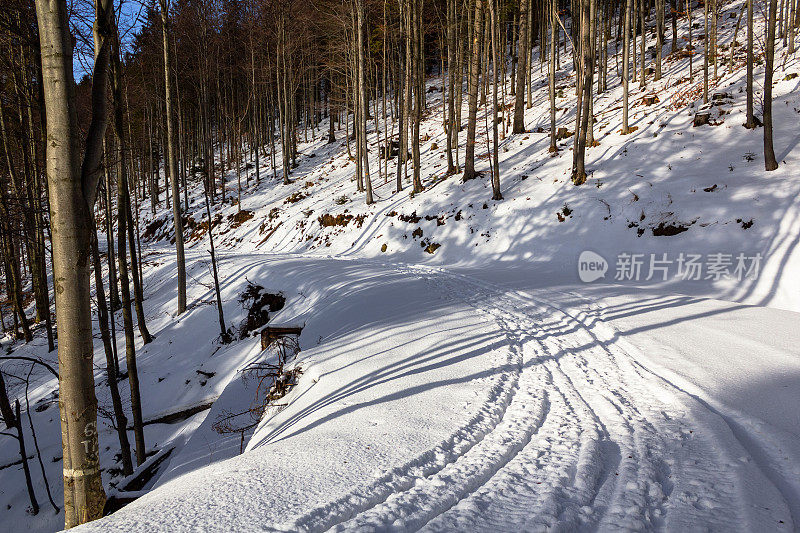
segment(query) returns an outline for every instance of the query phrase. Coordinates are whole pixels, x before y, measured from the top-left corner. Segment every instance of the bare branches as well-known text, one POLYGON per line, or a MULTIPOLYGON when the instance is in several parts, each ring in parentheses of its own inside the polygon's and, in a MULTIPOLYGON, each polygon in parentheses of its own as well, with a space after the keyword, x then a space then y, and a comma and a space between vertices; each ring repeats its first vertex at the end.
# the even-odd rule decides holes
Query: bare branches
POLYGON ((284 406, 276 402, 285 396, 296 384, 302 372, 300 367, 296 366, 286 369, 286 365, 295 359, 300 350, 298 339, 294 336, 282 336, 273 340, 269 347, 275 355, 275 362, 260 362, 251 364, 241 371, 242 379, 246 382, 254 382, 256 386, 255 394, 249 408, 243 411, 236 412, 224 411, 211 427, 220 434, 241 433, 240 454, 243 450, 244 440, 244 434, 258 426, 268 408, 284 406))

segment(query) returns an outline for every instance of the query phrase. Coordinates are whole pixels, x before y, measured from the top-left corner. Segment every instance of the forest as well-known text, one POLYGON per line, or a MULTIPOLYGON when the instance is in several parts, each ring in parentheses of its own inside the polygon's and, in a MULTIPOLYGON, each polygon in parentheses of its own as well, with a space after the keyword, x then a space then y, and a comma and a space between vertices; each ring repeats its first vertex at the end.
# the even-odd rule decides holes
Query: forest
MULTIPOLYGON (((765 207, 754 216, 723 180, 739 171, 761 193, 771 176, 791 188, 797 130, 797 56, 800 3, 796 0, 310 0, 5 0, 0 8, 0 241, 3 299, 0 303, 4 355, 0 356, 0 438, 14 453, 2 458, 19 466, 28 517, 54 511, 67 529, 111 514, 110 502, 127 502, 118 481, 157 471, 153 438, 146 438, 149 413, 169 406, 149 404, 151 385, 140 383, 139 366, 151 380, 148 350, 167 338, 166 329, 208 303, 212 317, 196 322, 214 333, 206 352, 243 342, 231 325, 232 308, 242 291, 227 288, 236 277, 232 253, 264 246, 283 254, 289 230, 298 252, 337 254, 370 248, 370 258, 419 241, 414 250, 446 261, 448 244, 506 231, 509 251, 524 237, 503 207, 532 195, 522 182, 564 180, 547 201, 547 227, 565 228, 574 216, 602 215, 582 221, 584 231, 616 216, 629 248, 644 239, 679 239, 718 223, 737 227, 736 238, 714 233, 709 248, 735 242, 754 246, 759 237, 737 237, 757 219, 762 238, 788 222, 765 207), (692 189, 730 192, 733 207, 709 223, 703 209, 728 209, 727 200, 697 201, 698 214, 682 217, 677 193, 653 220, 644 200, 618 216, 609 184, 622 167, 602 173, 607 160, 679 157, 683 148, 654 144, 603 158, 615 146, 668 134, 668 113, 683 114, 682 132, 735 130, 748 137, 704 137, 695 144, 719 159, 705 165, 692 189), (48 477, 31 415, 29 389, 57 396, 64 479, 48 477), (464 216, 471 219, 468 237, 445 236, 464 216), (105 448, 114 450, 115 482, 111 485, 105 448), (723 149, 751 150, 732 163, 723 149), (536 165, 513 158, 536 153, 536 165), (42 385, 57 376, 58 392, 42 385), (153 283, 169 281, 157 298, 153 283), (335 179, 338 187, 322 190, 324 181, 335 179), (441 202, 428 213, 424 202, 441 202)), ((655 179, 641 174, 620 186, 617 200, 644 196, 633 184, 655 179)), ((531 248, 546 256, 562 237, 531 238, 531 248)), ((604 241, 600 236, 565 234, 569 246, 604 241)), ((799 493, 788 490, 787 508, 798 526, 799 493)), ((453 263, 465 265, 470 252, 466 244, 453 263)), ((424 278, 437 273, 396 267, 424 278)), ((748 303, 751 291, 728 299, 748 303)), ((684 251, 654 246, 653 253, 684 251)), ((509 261, 528 256, 509 252, 509 261)))

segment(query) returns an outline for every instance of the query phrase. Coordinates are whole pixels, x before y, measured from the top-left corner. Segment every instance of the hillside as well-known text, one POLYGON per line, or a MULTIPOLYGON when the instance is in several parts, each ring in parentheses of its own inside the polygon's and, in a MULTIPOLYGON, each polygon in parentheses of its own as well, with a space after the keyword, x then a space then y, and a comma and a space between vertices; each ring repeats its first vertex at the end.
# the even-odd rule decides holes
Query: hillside
MULTIPOLYGON (((800 270, 800 182, 800 59, 780 55, 773 88, 778 171, 764 172, 761 129, 744 129, 744 64, 737 53, 711 89, 713 125, 693 127, 703 77, 690 78, 688 57, 667 56, 662 80, 631 84, 633 134, 621 136, 621 92, 612 48, 610 87, 594 102, 596 146, 587 149, 588 182, 576 188, 570 180, 572 136, 560 141, 558 155, 549 154, 547 69, 534 70, 534 103, 526 113, 527 134, 505 135, 500 146, 501 201, 492 201, 488 175, 463 183, 460 175, 446 176, 440 77, 428 78, 428 114, 421 127, 423 193, 395 192, 396 158, 388 161, 388 180, 378 175, 380 139, 371 122, 370 163, 376 202, 368 206, 357 189, 343 130, 328 144, 326 119, 299 147, 298 165, 286 186, 261 157, 260 180, 246 167, 239 202, 236 171, 227 169, 227 202, 211 206, 226 326, 238 333, 248 313, 240 299, 251 282, 285 298, 285 307, 270 314, 269 325, 302 326, 297 357, 286 367, 300 369, 296 386, 249 429, 221 434, 215 428, 224 416, 252 408, 259 383, 242 378, 249 364, 276 361, 277 354, 249 335, 224 345, 219 336, 202 185, 193 178, 185 217, 189 310, 175 317, 176 279, 171 213, 162 202, 153 216, 148 199, 139 204, 146 316, 154 342, 136 346, 146 421, 196 406, 207 407, 181 420, 148 424, 144 431, 156 474, 136 489, 134 502, 80 531, 419 530, 434 531, 599 530, 794 530, 800 527, 800 420, 794 407, 800 394, 800 283, 792 273, 800 270), (603 277, 584 284, 579 276, 580 261, 606 261, 603 277), (692 254, 702 270, 693 272, 687 262, 692 254)), ((57 379, 36 368, 28 391, 18 381, 8 386, 13 397, 27 398, 54 499, 62 497, 57 379)), ((28 517, 23 473, 18 466, 0 469, 0 504, 13 530, 54 531, 64 520, 49 509, 28 517)), ((106 487, 121 487, 115 431, 108 416, 101 419, 101 463, 106 487)), ((558 74, 558 126, 574 130, 575 78, 568 60, 558 74)), ((31 344, 1 341, 7 352, 57 363, 40 332, 31 344)), ((102 409, 110 411, 102 342, 95 336, 97 396, 102 409)), ((728 51, 742 2, 733 2, 720 13, 720 44, 728 51)), ((478 171, 489 169, 486 107, 479 108, 478 171)), ((0 466, 16 460, 18 449, 0 450, 0 466)), ((13 362, 15 373, 27 373, 28 365, 13 362)))
MULTIPOLYGON (((662 79, 643 88, 631 82, 631 124, 637 131, 627 136, 620 135, 622 91, 617 79, 610 75, 610 88, 595 101, 597 146, 588 151, 589 180, 585 187, 574 187, 570 181, 573 137, 560 140, 558 156, 549 155, 549 120, 547 72, 540 67, 532 107, 526 112, 526 135, 507 135, 499 144, 503 201, 490 201, 486 108, 478 109, 477 170, 486 172, 486 178, 462 183, 459 175, 447 176, 442 123, 441 77, 428 80, 428 118, 421 127, 424 193, 412 196, 409 185, 395 193, 396 157, 388 162, 389 183, 378 175, 380 143, 371 125, 371 172, 377 203, 367 207, 353 180, 355 164, 345 149, 344 130, 336 131, 338 142, 327 145, 327 120, 320 123, 315 140, 299 144, 300 157, 290 185, 281 185, 263 157, 260 183, 254 182, 255 169, 248 169, 250 187, 243 189, 241 207, 236 202, 236 173, 228 170, 229 204, 216 208, 221 246, 260 253, 361 257, 465 267, 492 264, 529 268, 551 283, 575 283, 578 254, 587 249, 603 254, 612 266, 620 252, 667 254, 673 261, 679 253, 761 254, 764 260, 758 280, 682 282, 680 278, 663 283, 660 288, 800 311, 795 282, 784 275, 799 259, 793 255, 798 231, 798 185, 793 179, 798 162, 796 126, 800 109, 797 57, 781 58, 775 74, 774 99, 779 170, 763 172, 762 130, 741 128, 744 118, 744 63, 738 50, 733 69, 720 65, 720 78, 711 86, 713 126, 692 127, 693 114, 702 106, 702 72, 696 61, 693 83, 689 79, 689 58, 668 55, 662 79), (336 226, 322 225, 319 218, 344 216, 336 226), (643 97, 655 95, 659 103, 645 106, 643 97), (247 211, 241 224, 231 222, 240 210, 247 211), (424 251, 432 243, 441 245, 432 255, 424 251)), ((557 126, 574 129, 574 73, 566 63, 557 75, 557 126)), ((734 30, 742 3, 733 3, 721 13, 719 42, 727 60, 734 30)), ((206 220, 201 189, 195 189, 188 215, 195 224, 206 220)), ((161 211, 155 237, 162 239, 171 234, 171 212, 161 211)), ((192 248, 206 247, 203 231, 189 234, 192 248)), ((142 205, 142 228, 153 224, 147 205, 142 205)), ((684 47, 688 44, 686 23, 678 26, 684 47)), ((761 84, 764 75, 756 68, 756 81, 761 84)), ((463 159, 464 135, 462 131, 460 153, 463 159)))

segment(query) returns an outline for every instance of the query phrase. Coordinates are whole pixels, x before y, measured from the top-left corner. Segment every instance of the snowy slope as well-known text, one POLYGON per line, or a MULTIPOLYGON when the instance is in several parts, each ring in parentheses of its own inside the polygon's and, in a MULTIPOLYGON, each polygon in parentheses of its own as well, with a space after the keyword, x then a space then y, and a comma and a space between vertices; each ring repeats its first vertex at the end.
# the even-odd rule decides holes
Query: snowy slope
MULTIPOLYGON (((486 177, 463 184, 459 176, 445 177, 440 95, 430 94, 431 117, 422 125, 424 193, 394 192, 394 160, 390 161, 388 183, 377 175, 377 140, 370 146, 377 203, 369 207, 355 190, 354 169, 343 141, 328 145, 318 131, 300 146, 300 164, 286 187, 267 168, 242 191, 241 205, 230 202, 213 206, 226 322, 238 326, 245 314, 237 300, 250 280, 287 296, 287 304, 271 323, 304 325, 297 363, 303 371, 298 387, 246 437, 242 455, 239 435, 218 435, 211 426, 225 412, 248 407, 255 393, 239 372, 249 363, 266 359, 255 338, 220 345, 205 233, 187 229, 190 310, 175 318, 175 273, 168 210, 142 205, 146 313, 155 342, 138 350, 146 418, 213 400, 215 405, 183 422, 145 426, 150 451, 174 449, 143 497, 84 531, 425 530, 795 530, 800 527, 800 364, 798 265, 800 209, 796 179, 800 85, 798 59, 780 57, 775 86, 777 172, 763 172, 760 130, 744 130, 744 68, 725 69, 714 90, 728 92, 717 126, 690 127, 700 76, 688 83, 688 60, 667 61, 663 80, 631 91, 633 135, 620 136, 620 91, 616 79, 596 103, 598 146, 588 150, 589 183, 577 189, 569 181, 571 138, 561 142, 558 157, 547 155, 549 114, 545 73, 535 77, 534 105, 525 116, 530 133, 504 138, 500 154, 503 201, 492 202, 486 177), (763 255, 756 279, 614 280, 616 258, 623 252, 676 258, 682 253, 763 255), (587 249, 600 254, 610 263, 605 278, 586 285, 578 278, 578 256, 587 249), (353 216, 345 226, 320 227, 323 214, 353 216), (687 228, 673 236, 653 235, 666 225, 687 228), (653 91, 661 102, 650 107, 638 102, 653 91), (232 218, 241 208, 253 216, 240 224, 232 218)), ((29 395, 43 459, 57 501, 61 498, 56 380, 36 369, 29 395)), ((56 531, 63 520, 44 505, 38 517, 27 516, 21 469, 0 469, 0 517, 10 530, 56 531)), ((559 124, 574 129, 574 80, 564 68, 559 74, 559 124)), ((114 484, 115 433, 106 419, 100 441, 105 482, 114 484)), ((100 407, 110 408, 100 338, 95 344, 100 407)), ((55 364, 39 335, 31 347, 2 343, 19 355, 38 355, 55 364)), ((479 169, 487 170, 485 116, 479 111, 479 169)), ((201 190, 194 186, 189 214, 196 224, 204 220, 201 190)), ((723 12, 721 43, 731 41, 736 3, 723 12)), ((8 445, 0 451, 0 466, 15 460, 17 451, 8 445)), ((236 199, 235 172, 229 171, 227 196, 236 199)), ((4 363, 4 368, 24 377, 27 365, 4 363)), ((10 394, 24 398, 24 386, 14 380, 10 394)))

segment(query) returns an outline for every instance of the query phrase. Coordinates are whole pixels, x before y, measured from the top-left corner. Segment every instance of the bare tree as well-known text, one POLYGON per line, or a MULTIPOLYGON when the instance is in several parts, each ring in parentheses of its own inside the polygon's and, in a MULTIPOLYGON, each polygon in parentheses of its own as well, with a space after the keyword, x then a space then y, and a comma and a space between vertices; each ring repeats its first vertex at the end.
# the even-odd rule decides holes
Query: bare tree
MULTIPOLYGON (((493 194, 492 200, 502 200, 503 198, 500 188, 500 178, 498 150, 498 109, 499 105, 498 98, 498 82, 499 80, 498 71, 500 64, 500 52, 498 49, 498 41, 497 0, 490 0, 489 9, 491 29, 492 63, 493 78, 492 121, 492 136, 493 140, 492 155, 492 177, 491 181, 493 194)), ((521 88, 518 82, 517 103, 519 100, 519 96, 524 94, 524 84, 521 88)), ((518 81, 521 79, 523 84, 525 83, 525 77, 520 71, 518 74, 518 81)), ((526 61, 521 61, 520 65, 524 65, 526 61)))
POLYGON ((363 168, 366 191, 366 202, 368 205, 374 203, 369 167, 367 132, 367 119, 368 111, 367 90, 364 48, 365 46, 364 28, 365 24, 364 15, 364 0, 356 0, 357 30, 357 62, 358 66, 357 73, 357 97, 360 110, 359 118, 360 118, 357 128, 360 149, 359 151, 363 159, 363 168))
POLYGON ((458 166, 455 164, 453 152, 457 150, 459 126, 456 124, 455 95, 456 90, 460 93, 462 89, 460 72, 457 65, 457 50, 460 45, 457 40, 456 34, 457 19, 456 0, 446 0, 447 48, 447 68, 448 72, 447 91, 447 145, 446 149, 448 165, 447 174, 450 175, 459 172, 458 166))
POLYGON ((623 48, 622 61, 623 70, 622 77, 623 92, 622 125, 622 134, 626 135, 630 133, 629 120, 629 88, 630 66, 631 30, 631 21, 633 6, 633 0, 627 0, 624 10, 623 48))
POLYGON ((91 315, 89 263, 92 225, 92 213, 100 171, 103 138, 107 124, 106 93, 113 21, 113 6, 111 0, 99 0, 95 5, 95 57, 92 87, 92 118, 87 135, 83 160, 81 164, 72 61, 73 38, 70 32, 66 0, 36 0, 42 63, 43 90, 47 116, 47 174, 48 178, 58 334, 60 405, 62 429, 65 526, 67 528, 101 517, 105 499, 99 466, 99 450, 97 426, 97 402, 94 389, 92 324, 91 315))
POLYGON ((474 0, 474 18, 472 32, 468 32, 472 39, 468 85, 468 120, 465 156, 465 167, 463 181, 475 178, 477 174, 474 167, 478 94, 480 73, 481 45, 483 33, 483 0, 474 0))
POLYGON ((519 11, 518 65, 519 65, 516 81, 516 89, 513 134, 525 133, 524 116, 525 84, 526 78, 525 74, 528 62, 529 45, 528 26, 528 11, 530 7, 530 0, 520 0, 519 11))
POLYGON ((774 65, 775 42, 777 7, 777 0, 770 0, 767 24, 765 63, 764 100, 763 105, 764 109, 763 116, 764 132, 763 136, 764 142, 764 148, 765 170, 770 171, 777 169, 778 165, 774 151, 773 144, 772 96, 772 84, 774 65))
POLYGON ((595 18, 596 0, 581 0, 582 4, 581 29, 582 51, 582 72, 583 78, 580 90, 583 94, 579 101, 580 110, 576 126, 576 148, 572 176, 572 180, 575 185, 580 185, 586 182, 585 153, 587 142, 587 133, 590 126, 591 105, 593 82, 594 60, 594 48, 591 36, 591 27, 595 18))
POLYGON ((554 154, 558 152, 556 140, 556 96, 555 89, 556 57, 558 45, 557 38, 558 27, 555 22, 558 20, 557 5, 557 0, 550 0, 549 10, 550 16, 550 36, 549 79, 550 123, 550 143, 549 152, 554 154))
POLYGON ((410 11, 411 19, 410 29, 412 33, 412 48, 414 80, 414 97, 412 133, 413 188, 413 193, 420 193, 423 189, 420 173, 421 169, 420 150, 420 125, 422 118, 422 110, 424 106, 425 90, 424 55, 422 37, 422 0, 410 0, 411 7, 410 11))
POLYGON ((747 47, 746 70, 746 119, 745 128, 752 129, 757 127, 757 121, 754 115, 753 77, 754 61, 753 45, 754 39, 753 0, 747 0, 747 47))
POLYGON ((173 101, 172 88, 172 81, 171 48, 169 44, 169 0, 159 0, 161 12, 164 68, 164 83, 166 114, 167 160, 164 166, 169 165, 169 176, 173 200, 173 219, 175 234, 177 276, 178 290, 177 315, 186 311, 186 275, 183 236, 183 225, 179 199, 179 194, 177 159, 175 143, 175 130, 172 106, 173 101))

